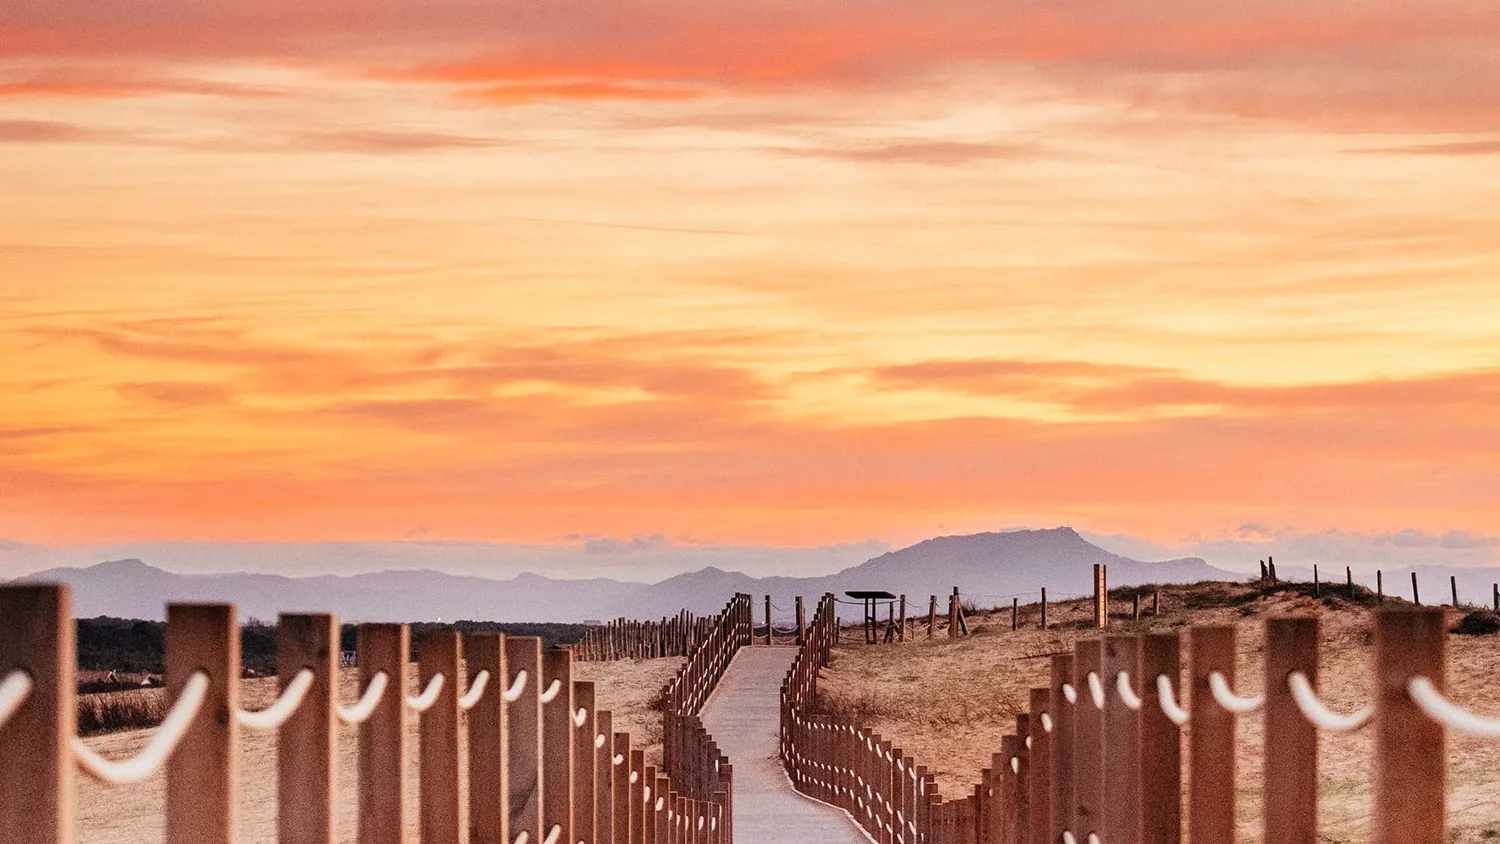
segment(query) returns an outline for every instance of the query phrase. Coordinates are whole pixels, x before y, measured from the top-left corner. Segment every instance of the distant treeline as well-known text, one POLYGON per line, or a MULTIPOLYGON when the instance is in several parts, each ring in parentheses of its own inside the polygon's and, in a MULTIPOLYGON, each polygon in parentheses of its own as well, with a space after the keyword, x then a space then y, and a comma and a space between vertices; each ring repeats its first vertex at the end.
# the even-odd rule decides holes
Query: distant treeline
MULTIPOLYGON (((77 620, 78 668, 87 671, 116 671, 126 673, 162 673, 164 669, 164 622, 102 617, 77 620)), ((496 632, 508 635, 541 637, 544 647, 579 642, 589 628, 581 624, 460 621, 453 623, 416 623, 411 625, 414 659, 422 635, 432 630, 456 630, 462 633, 496 632)), ((266 675, 275 673, 275 625, 252 620, 241 628, 242 661, 245 668, 266 675)), ((355 651, 357 625, 345 624, 341 631, 341 649, 355 651)))

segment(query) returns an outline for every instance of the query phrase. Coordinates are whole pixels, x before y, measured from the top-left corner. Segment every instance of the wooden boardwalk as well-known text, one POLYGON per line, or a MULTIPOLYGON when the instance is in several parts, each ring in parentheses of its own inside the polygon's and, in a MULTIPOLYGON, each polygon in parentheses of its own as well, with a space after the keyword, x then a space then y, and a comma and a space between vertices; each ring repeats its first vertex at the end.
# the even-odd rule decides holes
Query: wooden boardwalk
POLYGON ((779 688, 797 652, 795 648, 748 647, 740 650, 701 714, 705 726, 734 765, 734 834, 738 844, 868 844, 869 840, 843 811, 805 797, 793 789, 778 758, 779 688))

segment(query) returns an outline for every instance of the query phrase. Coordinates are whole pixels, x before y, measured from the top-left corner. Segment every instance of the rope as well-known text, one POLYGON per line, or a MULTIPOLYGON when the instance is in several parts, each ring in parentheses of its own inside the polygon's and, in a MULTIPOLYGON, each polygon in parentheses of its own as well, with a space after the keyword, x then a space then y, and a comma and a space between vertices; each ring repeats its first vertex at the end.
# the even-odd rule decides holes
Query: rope
POLYGON ((541 844, 555 844, 561 832, 561 826, 558 824, 554 824, 541 844))
POLYGON ((275 702, 264 710, 256 711, 239 710, 236 714, 237 723, 252 729, 267 731, 277 729, 287 721, 300 705, 311 687, 315 678, 312 670, 304 668, 298 671, 284 689, 275 702))
POLYGON ((519 699, 525 687, 527 680, 527 671, 523 669, 518 672, 510 688, 502 693, 502 699, 506 702, 514 702, 519 699))
POLYGON ((1045 732, 1049 733, 1053 732, 1054 726, 1053 721, 1049 713, 1043 712, 1041 715, 1041 723, 1045 732))
POLYGON ((106 784, 117 785, 141 782, 154 774, 171 754, 195 718, 203 703, 209 684, 208 674, 196 670, 188 679, 165 719, 142 751, 129 760, 113 761, 104 758, 76 737, 72 739, 72 750, 80 766, 89 774, 106 784))
POLYGON ((1117 673, 1116 680, 1117 693, 1124 705, 1129 709, 1139 711, 1143 703, 1142 698, 1135 694, 1130 681, 1129 672, 1122 671, 1117 673))
POLYGON ((1071 705, 1075 705, 1077 701, 1077 694, 1076 690, 1071 684, 1063 683, 1061 687, 1064 696, 1067 702, 1071 705))
POLYGON ((587 709, 583 707, 579 707, 573 717, 573 722, 575 727, 582 727, 586 721, 588 713, 587 709))
POLYGON ((428 682, 427 686, 418 697, 407 697, 407 706, 417 713, 424 712, 432 707, 437 700, 445 681, 444 675, 436 674, 428 682))
POLYGON ((337 717, 345 724, 354 725, 362 723, 372 715, 387 688, 389 681, 388 675, 384 671, 380 671, 372 676, 363 696, 352 707, 336 706, 337 717))
POLYGON ((459 701, 460 710, 466 711, 471 710, 480 700, 490 679, 490 672, 486 669, 482 669, 471 681, 468 690, 459 701))
POLYGON ((0 682, 0 727, 4 724, 21 706, 29 696, 33 688, 33 682, 29 674, 21 670, 14 670, 5 676, 4 680, 0 682))
POLYGON ((1184 726, 1189 721, 1189 713, 1178 705, 1172 681, 1167 675, 1158 675, 1156 682, 1160 706, 1168 719, 1178 726, 1184 726))
POLYGON ((1245 697, 1237 696, 1230 688, 1222 672, 1211 672, 1208 677, 1209 686, 1215 700, 1228 711, 1240 714, 1247 714, 1257 710, 1264 704, 1264 695, 1245 697))
POLYGON ((1407 690, 1411 700, 1431 718, 1440 723, 1474 735, 1500 739, 1500 720, 1478 716, 1459 707, 1446 699, 1429 678, 1415 677, 1408 682, 1407 690))
POLYGON ((1096 708, 1103 710, 1105 705, 1105 691, 1101 680, 1097 673, 1088 671, 1087 678, 1091 698, 1096 708))
POLYGON ((1332 732, 1347 732, 1359 729, 1369 722, 1374 713, 1374 707, 1368 707, 1352 713, 1346 714, 1337 713, 1327 707, 1318 699, 1310 681, 1304 672, 1296 671, 1288 675, 1288 684, 1294 700, 1304 716, 1319 729, 1332 732))
POLYGON ((594 742, 594 748, 599 749, 605 745, 606 738, 603 733, 597 733, 594 742))
POLYGON ((555 678, 543 693, 542 691, 539 697, 540 702, 544 704, 549 703, 558 696, 561 690, 561 681, 555 678))

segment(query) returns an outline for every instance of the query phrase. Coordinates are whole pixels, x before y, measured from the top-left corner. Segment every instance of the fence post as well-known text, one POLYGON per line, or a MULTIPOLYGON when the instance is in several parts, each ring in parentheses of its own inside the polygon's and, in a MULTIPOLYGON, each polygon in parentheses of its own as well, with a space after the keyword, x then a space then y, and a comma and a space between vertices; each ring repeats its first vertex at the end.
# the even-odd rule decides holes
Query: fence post
POLYGON ((1050 780, 1051 774, 1051 750, 1053 731, 1046 728, 1047 723, 1052 722, 1055 730, 1055 722, 1052 718, 1051 691, 1048 687, 1030 689, 1030 739, 1028 777, 1028 814, 1029 844, 1052 844, 1053 839, 1049 837, 1052 815, 1051 804, 1052 788, 1050 780))
POLYGON ((1112 844, 1135 844, 1139 841, 1141 813, 1140 714, 1126 706, 1119 693, 1118 680, 1122 672, 1129 676, 1134 691, 1139 695, 1141 690, 1139 637, 1131 635, 1111 635, 1104 638, 1102 679, 1105 693, 1104 733, 1107 737, 1108 750, 1104 755, 1104 780, 1106 784, 1103 808, 1104 818, 1101 839, 1112 844))
POLYGON ((1132 594, 1132 621, 1139 621, 1140 617, 1140 593, 1137 591, 1132 594))
POLYGON ((1012 631, 1018 631, 1018 598, 1013 597, 1012 614, 1012 631))
POLYGON ((75 821, 75 764, 69 742, 76 733, 76 630, 69 587, 49 584, 0 586, 0 680, 15 670, 25 671, 33 683, 30 693, 0 729, 0 794, 0 829, 5 830, 7 844, 73 844, 75 821))
POLYGON ((1414 569, 1411 573, 1411 579, 1413 598, 1413 603, 1417 606, 1421 606, 1418 589, 1417 573, 1414 569))
POLYGON ((1041 613, 1040 624, 1040 629, 1046 630, 1048 626, 1047 615, 1048 606, 1047 597, 1047 591, 1046 587, 1041 587, 1040 609, 1041 613))
POLYGON ((419 813, 422 841, 434 844, 458 844, 461 833, 461 793, 459 747, 460 637, 455 631, 433 631, 423 636, 419 646, 419 682, 422 690, 437 677, 442 677, 442 685, 434 703, 419 715, 420 731, 420 766, 419 813))
POLYGON ((586 844, 596 844, 598 838, 595 813, 596 751, 594 745, 597 721, 595 684, 591 682, 574 681, 574 709, 584 714, 580 725, 575 717, 573 738, 574 766, 573 792, 574 798, 574 842, 580 841, 586 844))
POLYGON ((612 819, 613 823, 612 844, 632 844, 630 834, 632 827, 633 813, 639 809, 631 804, 629 779, 630 767, 630 734, 626 732, 615 732, 613 736, 613 754, 611 760, 611 792, 613 799, 612 819))
MULTIPOLYGON (((507 762, 509 754, 505 706, 501 695, 508 688, 502 634, 482 633, 464 637, 463 644, 469 684, 481 670, 490 673, 489 687, 467 714, 469 785, 469 844, 511 844, 507 800, 510 789, 507 762)), ((383 831, 379 844, 401 844, 403 827, 398 823, 389 831, 383 831)), ((366 631, 374 625, 367 625, 360 628, 360 645, 364 645, 366 631)), ((395 769, 398 790, 401 767, 395 769)), ((372 729, 367 727, 361 731, 361 739, 372 729)), ((389 730, 393 725, 386 721, 381 727, 389 730)), ((364 654, 360 658, 362 675, 364 670, 364 654)), ((361 833, 360 843, 366 844, 367 840, 361 833)), ((364 782, 361 772, 362 801, 364 782)), ((404 655, 397 664, 404 663, 404 655)), ((401 670, 393 665, 390 670, 401 670)), ((399 726, 404 731, 404 720, 399 726)))
POLYGON ((1313 595, 1315 598, 1320 597, 1320 583, 1319 570, 1317 564, 1313 564, 1313 595))
POLYGON ((1189 778, 1189 844, 1234 844, 1236 833, 1235 815, 1236 763, 1236 715, 1220 706, 1213 699, 1208 678, 1211 673, 1221 673, 1233 688, 1235 680, 1235 628, 1227 625, 1193 627, 1189 638, 1191 677, 1190 685, 1189 778))
POLYGON ((1452 600, 1452 605, 1456 610, 1460 605, 1456 581, 1456 576, 1450 575, 1450 584, 1452 600))
POLYGON ((543 689, 540 639, 535 637, 503 637, 507 689, 512 687, 521 673, 525 672, 525 682, 518 699, 506 704, 506 719, 509 744, 509 787, 508 804, 510 832, 513 839, 525 833, 531 842, 543 841, 541 805, 543 786, 541 768, 543 745, 540 693, 543 689))
POLYGON ((1376 571, 1377 579, 1377 605, 1383 605, 1383 573, 1380 569, 1376 571))
POLYGON ((907 602, 905 594, 900 596, 900 618, 899 641, 904 642, 906 639, 907 617, 907 602))
POLYGON ((1353 598, 1355 594, 1354 586, 1352 578, 1352 569, 1350 566, 1346 566, 1346 582, 1347 592, 1350 598, 1353 598))
POLYGON ((773 644, 773 638, 772 617, 771 612, 772 608, 771 601, 771 597, 768 593, 765 597, 764 605, 766 626, 765 643, 768 647, 773 644))
POLYGON ((1063 690, 1065 684, 1071 686, 1074 676, 1074 656, 1068 653, 1052 656, 1049 695, 1049 709, 1052 726, 1050 751, 1051 771, 1050 778, 1052 789, 1050 800, 1051 815, 1048 841, 1060 843, 1064 832, 1070 832, 1075 828, 1074 785, 1074 756, 1073 747, 1075 706, 1068 703, 1063 690))
POLYGON ((574 729, 572 721, 574 714, 571 654, 563 649, 549 649, 543 653, 544 693, 557 683, 556 696, 542 706, 543 757, 542 772, 543 837, 549 836, 553 827, 560 827, 559 842, 576 842, 573 832, 573 757, 572 740, 574 729))
POLYGON ((928 627, 927 635, 929 639, 935 635, 936 612, 936 595, 930 597, 928 627))
POLYGON ((1075 646, 1073 687, 1076 692, 1076 704, 1074 708, 1074 768, 1075 816, 1072 829, 1077 840, 1085 841, 1090 833, 1103 836, 1102 820, 1104 789, 1103 779, 1104 735, 1103 713, 1094 703, 1087 678, 1089 674, 1100 674, 1102 667, 1102 643, 1098 638, 1077 642, 1075 646))
POLYGON ((334 616, 326 614, 293 615, 284 614, 279 617, 276 639, 278 672, 283 690, 302 669, 310 669, 314 682, 298 708, 281 727, 278 740, 278 841, 287 844, 331 844, 335 839, 333 816, 336 768, 334 713, 338 648, 338 627, 334 616))
POLYGON ((595 757, 594 769, 595 775, 595 820, 597 844, 613 844, 613 820, 612 759, 614 751, 611 743, 613 735, 612 711, 600 709, 595 718, 595 733, 590 746, 594 749, 595 757))
POLYGON ((1167 677, 1173 689, 1178 688, 1180 641, 1175 633, 1146 635, 1142 638, 1139 679, 1142 701, 1140 732, 1141 756, 1141 844, 1178 844, 1181 839, 1181 788, 1180 729, 1164 714, 1156 677, 1167 677))
POLYGON ((958 619, 960 610, 959 605, 960 600, 958 587, 954 586, 949 601, 949 623, 948 634, 949 638, 957 638, 959 633, 958 619))
POLYGON ((644 844, 644 812, 643 797, 645 785, 643 781, 645 769, 643 750, 634 749, 629 752, 628 785, 627 798, 631 805, 630 831, 629 844, 644 844))
POLYGON ((1263 840, 1269 844, 1316 844, 1318 796, 1317 729, 1301 713, 1289 691, 1288 676, 1295 671, 1303 672, 1316 691, 1318 662, 1318 618, 1272 618, 1266 622, 1264 779, 1263 840))
POLYGON ((1440 693, 1445 690, 1445 637, 1443 613, 1440 609, 1408 611, 1390 610, 1375 615, 1375 640, 1378 693, 1374 726, 1376 731, 1372 834, 1373 844, 1440 844, 1445 841, 1446 738, 1444 725, 1426 716, 1411 700, 1407 690, 1411 678, 1426 677, 1440 693))
POLYGON ((795 610, 797 631, 796 637, 796 641, 799 646, 805 643, 806 639, 805 619, 803 598, 799 594, 796 598, 795 610))
POLYGON ((165 631, 167 700, 176 700, 188 680, 198 670, 206 673, 210 684, 199 712, 166 762, 166 844, 230 844, 234 837, 237 800, 236 773, 239 729, 235 721, 241 668, 239 631, 233 605, 169 604, 165 631))

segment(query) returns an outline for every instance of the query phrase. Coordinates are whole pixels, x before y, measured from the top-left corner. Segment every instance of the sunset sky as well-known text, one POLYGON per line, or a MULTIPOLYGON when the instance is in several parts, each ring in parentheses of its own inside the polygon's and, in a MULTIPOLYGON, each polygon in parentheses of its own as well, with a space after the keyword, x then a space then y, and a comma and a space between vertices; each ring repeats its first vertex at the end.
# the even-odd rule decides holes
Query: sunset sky
POLYGON ((13 544, 60 546, 156 541, 467 540, 540 545, 647 536, 678 545, 819 546, 1028 525, 1068 525, 1168 546, 1249 535, 1443 536, 1493 562, 1500 509, 1500 4, 1467 0, 1157 0, 898 2, 635 0, 293 2, 289 0, 9 0, 0 15, 0 535, 13 544))

